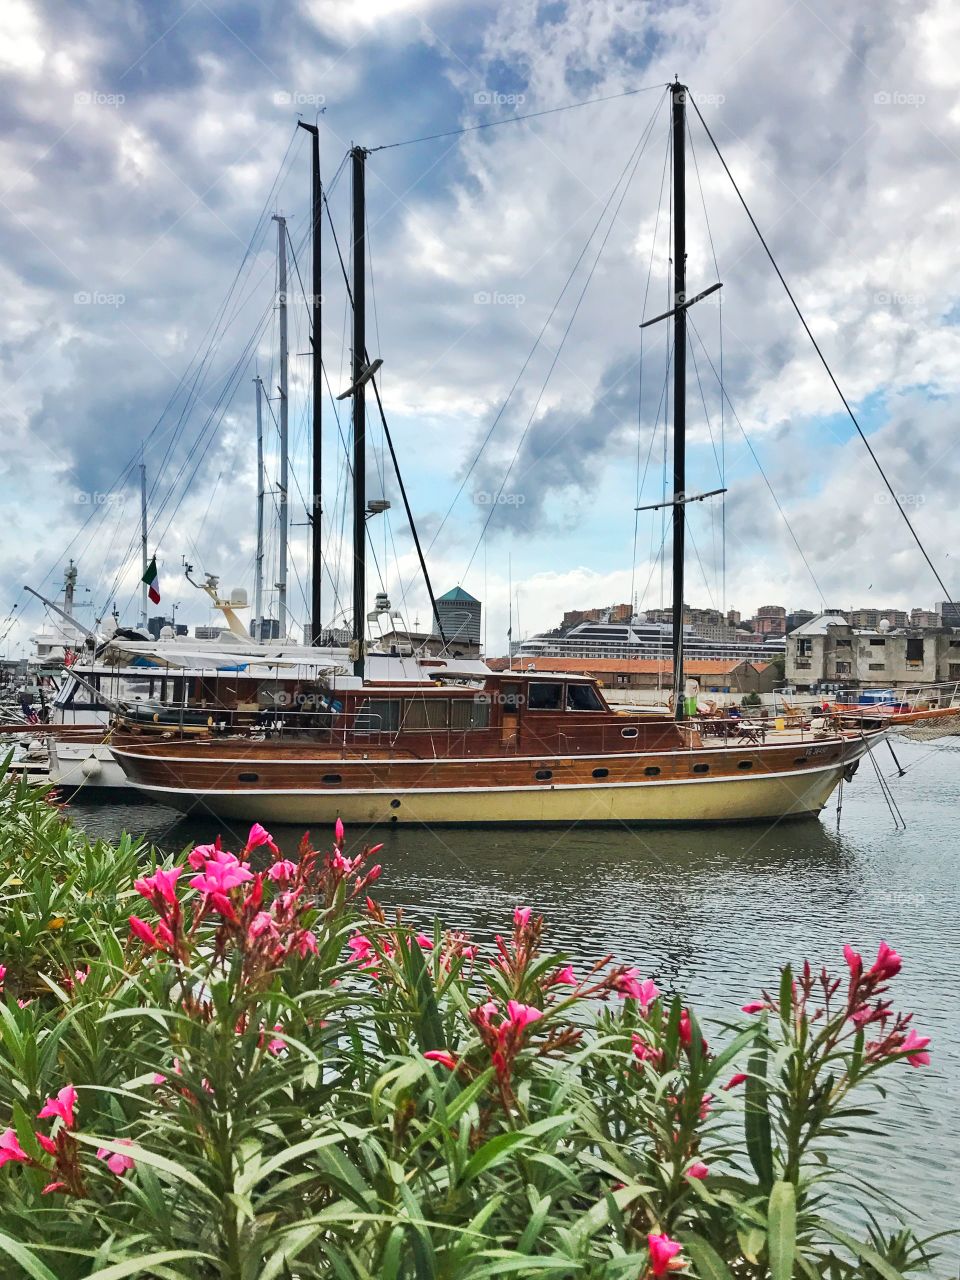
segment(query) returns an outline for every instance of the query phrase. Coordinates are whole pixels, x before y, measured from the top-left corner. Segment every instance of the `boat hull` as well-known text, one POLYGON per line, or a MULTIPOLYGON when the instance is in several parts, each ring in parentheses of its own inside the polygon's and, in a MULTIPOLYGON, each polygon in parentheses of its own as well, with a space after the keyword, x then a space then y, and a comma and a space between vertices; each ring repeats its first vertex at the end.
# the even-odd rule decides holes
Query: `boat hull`
MULTIPOLYGON (((651 756, 635 757, 633 772, 642 776, 606 781, 552 782, 541 785, 487 785, 479 767, 475 785, 437 786, 421 785, 316 787, 308 784, 306 762, 301 762, 302 785, 270 785, 269 776, 259 776, 255 787, 243 789, 211 783, 189 790, 171 775, 164 777, 160 760, 121 752, 119 758, 135 786, 157 800, 188 811, 203 811, 224 818, 280 823, 328 825, 338 818, 357 826, 569 825, 706 825, 814 817, 820 813, 839 782, 868 747, 865 739, 859 737, 796 767, 705 777, 690 777, 691 761, 717 752, 680 753, 688 776, 643 778, 644 766, 651 756)), ((316 782, 319 768, 331 768, 330 761, 313 769, 316 782)), ((436 776, 437 765, 426 772, 436 776)))

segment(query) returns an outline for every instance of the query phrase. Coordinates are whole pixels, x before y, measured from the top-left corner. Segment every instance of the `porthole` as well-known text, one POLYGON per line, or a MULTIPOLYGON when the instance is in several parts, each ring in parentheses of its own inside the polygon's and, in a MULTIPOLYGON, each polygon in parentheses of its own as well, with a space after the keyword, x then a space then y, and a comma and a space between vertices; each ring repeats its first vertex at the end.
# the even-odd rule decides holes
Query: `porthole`
POLYGON ((396 809, 400 807, 400 803, 399 799, 393 799, 390 803, 390 808, 396 809))
POLYGON ((638 735, 638 729, 635 727, 626 727, 621 730, 621 736, 625 739, 635 739, 638 735))
POLYGON ((338 784, 342 782, 342 776, 338 774, 327 774, 322 777, 322 783, 333 785, 338 784))
POLYGON ((252 772, 243 772, 238 774, 238 781, 243 782, 254 782, 258 781, 259 777, 258 773, 252 772))
POLYGON ((700 763, 693 765, 692 772, 698 774, 704 774, 709 772, 710 766, 704 763, 700 763))
POLYGON ((541 769, 536 771, 535 776, 536 780, 541 781, 550 780, 553 775, 552 771, 548 769, 541 769))
POLYGON ((605 768, 598 768, 593 770, 592 777, 597 779, 609 777, 609 770, 605 768))
POLYGON ((658 776, 661 772, 661 768, 654 766, 649 766, 644 769, 644 774, 649 777, 658 776))
POLYGON ((737 763, 737 768, 741 770, 749 770, 753 768, 753 762, 750 760, 742 760, 737 763))
POLYGON ((801 766, 808 762, 808 758, 805 756, 801 757, 798 757, 793 760, 794 765, 801 766))

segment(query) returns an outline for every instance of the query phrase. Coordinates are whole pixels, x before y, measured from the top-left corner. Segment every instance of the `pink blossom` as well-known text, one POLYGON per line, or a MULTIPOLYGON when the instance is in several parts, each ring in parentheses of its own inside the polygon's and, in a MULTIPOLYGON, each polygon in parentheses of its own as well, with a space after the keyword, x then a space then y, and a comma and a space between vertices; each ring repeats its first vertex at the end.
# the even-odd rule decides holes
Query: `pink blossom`
POLYGON ((531 908, 527 907, 516 907, 514 913, 514 923, 516 927, 523 929, 528 926, 531 915, 531 908))
POLYGON ((253 873, 241 864, 233 854, 218 852, 204 863, 203 873, 190 880, 190 886, 207 895, 219 894, 225 895, 232 889, 253 879, 253 873))
POLYGON ((335 843, 338 847, 342 845, 345 833, 344 825, 341 819, 338 817, 335 823, 334 837, 335 843))
POLYGON ((74 978, 77 983, 84 984, 89 976, 89 966, 86 970, 78 969, 74 971, 74 978))
POLYGON ((736 1073, 722 1086, 723 1090, 728 1091, 736 1087, 742 1083, 748 1078, 746 1073, 736 1073))
POLYGON ((637 996, 640 1006, 642 1014, 646 1016, 649 1006, 657 999, 660 994, 659 990, 653 980, 648 978, 643 981, 639 984, 639 992, 637 996))
POLYGON ((41 1194, 46 1195, 58 1190, 66 1190, 66 1184, 61 1181, 55 1181, 50 1183, 49 1183, 42 1188, 41 1194))
POLYGON ((271 881, 284 883, 294 878, 296 874, 297 870, 296 864, 289 860, 281 859, 273 864, 267 872, 267 876, 271 881))
POLYGON ((628 968, 623 973, 616 976, 614 983, 615 989, 621 998, 630 998, 639 999, 642 985, 639 970, 635 968, 628 968))
POLYGON ((685 1172, 686 1176, 700 1180, 705 1179, 709 1173, 709 1167, 702 1162, 697 1161, 687 1168, 685 1172))
MULTIPOLYGON (((105 1161, 106 1165, 117 1177, 121 1177, 129 1169, 134 1168, 134 1160, 130 1157, 118 1152, 112 1152, 106 1148, 102 1147, 97 1150, 97 1158, 105 1161)), ((126 1139, 117 1139, 117 1145, 131 1146, 130 1141, 126 1139)))
POLYGON ((27 999, 19 998, 18 997, 17 1002, 18 1007, 22 1010, 28 1007, 34 1002, 32 998, 27 999))
POLYGON ((5 978, 6 972, 6 967, 0 963, 0 987, 2 987, 5 978))
POLYGON ((220 836, 218 836, 213 844, 202 845, 196 846, 188 856, 187 860, 190 867, 196 870, 200 870, 208 859, 214 856, 221 850, 220 836))
POLYGON ((767 1008, 767 1003, 763 1000, 753 1000, 741 1007, 741 1011, 748 1014, 753 1014, 758 1013, 767 1008))
POLYGON ((304 930, 301 934, 296 944, 298 952, 301 958, 305 958, 308 953, 316 955, 318 950, 316 935, 311 930, 304 930))
POLYGON ((157 897, 172 905, 177 902, 176 883, 184 868, 176 867, 168 870, 157 868, 152 876, 138 879, 134 883, 135 889, 144 897, 150 899, 157 897))
POLYGON ((156 1086, 163 1085, 167 1079, 166 1075, 157 1072, 152 1075, 152 1083, 156 1086))
POLYGON ((423 950, 432 951, 434 948, 434 941, 421 932, 416 935, 416 941, 423 950))
MULTIPOLYGON (((273 1038, 268 1041, 266 1047, 268 1052, 276 1057, 287 1048, 285 1040, 273 1038)), ((273 1026, 273 1032, 282 1032, 283 1028, 282 1024, 278 1023, 273 1026)))
POLYGON ((57 1151, 57 1144, 53 1139, 37 1131, 34 1136, 42 1149, 48 1154, 55 1155, 57 1151))
POLYGON ((258 822, 251 827, 246 845, 245 852, 249 852, 258 847, 266 845, 275 853, 280 852, 274 841, 272 835, 258 822))
POLYGON ((146 945, 155 948, 159 948, 160 944, 158 939, 154 931, 148 923, 135 915, 129 916, 129 926, 132 934, 146 945))
POLYGON ((650 1264, 653 1276, 658 1277, 664 1275, 670 1268, 671 1259, 680 1252, 682 1247, 680 1243, 670 1238, 666 1233, 657 1234, 650 1232, 647 1237, 650 1254, 650 1264))
POLYGON ((362 962, 375 957, 373 945, 367 936, 359 933, 351 936, 347 943, 347 947, 352 953, 351 958, 357 962, 362 962))
POLYGON ((436 1062, 451 1070, 455 1070, 457 1066, 457 1061, 452 1054, 444 1050, 432 1050, 424 1053, 424 1057, 428 1060, 436 1062))
POLYGON ((509 1021, 517 1030, 523 1030, 526 1026, 542 1017, 542 1012, 534 1007, 520 1003, 514 1000, 510 1000, 507 1006, 509 1021))
POLYGON ((497 1004, 492 1000, 489 1000, 475 1010, 478 1020, 484 1024, 489 1023, 490 1019, 498 1012, 497 1004))
POLYGON ((881 981, 887 981, 893 978, 900 972, 902 965, 902 960, 898 953, 885 942, 881 940, 876 960, 868 972, 868 977, 873 977, 881 981))
POLYGON ((577 986, 577 980, 574 972, 572 966, 568 964, 556 972, 551 981, 553 985, 560 985, 577 986))
POLYGON ((75 1124, 74 1108, 77 1102, 77 1094, 75 1088, 71 1085, 67 1085, 59 1090, 55 1098, 49 1098, 38 1114, 38 1118, 60 1118, 67 1128, 73 1128, 75 1124))
POLYGON ((862 973, 863 967, 862 958, 849 943, 844 945, 843 952, 844 956, 852 977, 855 981, 859 979, 862 973))
POLYGON ((8 1127, 0 1136, 0 1167, 9 1162, 27 1162, 30 1157, 21 1149, 15 1130, 8 1127))
POLYGON ((931 1058, 929 1053, 925 1051, 930 1042, 930 1038, 921 1036, 912 1028, 900 1048, 900 1052, 906 1054, 908 1063, 912 1068, 930 1064, 931 1058))
POLYGON ((662 1057, 662 1052, 654 1047, 648 1045, 638 1033, 634 1032, 632 1036, 632 1054, 640 1061, 650 1061, 654 1066, 658 1065, 662 1057))

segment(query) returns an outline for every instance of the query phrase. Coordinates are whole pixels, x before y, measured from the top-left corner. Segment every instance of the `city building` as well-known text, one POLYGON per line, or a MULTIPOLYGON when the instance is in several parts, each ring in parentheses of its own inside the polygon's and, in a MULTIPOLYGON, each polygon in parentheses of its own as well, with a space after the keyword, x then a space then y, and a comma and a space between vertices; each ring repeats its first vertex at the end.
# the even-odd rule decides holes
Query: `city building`
POLYGON ((785 635, 787 630, 786 622, 787 612, 784 607, 776 605, 766 605, 758 608, 753 627, 754 632, 759 635, 785 635))
POLYGON ((279 620, 265 617, 259 620, 259 629, 257 619, 251 619, 249 626, 249 633, 252 639, 262 642, 270 640, 280 639, 280 625, 279 620))
POLYGON ((895 630, 883 618, 876 629, 856 629, 840 613, 825 613, 803 625, 786 638, 785 680, 800 691, 840 688, 880 687, 960 681, 960 640, 951 631, 914 628, 895 630))
POLYGON ((195 625, 194 632, 194 637, 199 640, 205 640, 209 641, 218 639, 219 637, 227 628, 223 626, 215 625, 201 625, 195 625))
POLYGON ((436 633, 402 629, 398 627, 380 634, 377 641, 379 650, 399 656, 405 656, 419 653, 431 656, 442 655, 465 658, 479 658, 481 646, 479 640, 449 639, 445 645, 436 633))
POLYGON ((786 629, 788 633, 803 625, 805 623, 812 620, 816 616, 813 611, 802 609, 798 609, 787 614, 786 621, 786 629))
POLYGON ((960 627, 960 604, 948 602, 941 602, 937 607, 942 627, 960 627))
POLYGON ((940 628, 942 624, 940 615, 937 611, 918 608, 911 609, 910 620, 911 627, 926 628, 940 628))
POLYGON ((155 615, 148 618, 147 627, 149 633, 154 640, 159 639, 162 631, 167 628, 171 629, 176 636, 185 636, 189 634, 188 627, 184 624, 177 624, 174 618, 159 615, 155 615))
MULTIPOLYGON (((519 658, 511 660, 504 658, 488 660, 488 665, 499 672, 506 669, 575 675, 586 675, 599 681, 607 689, 607 696, 615 700, 617 690, 639 689, 671 691, 673 679, 672 662, 638 659, 579 658, 564 657, 538 660, 519 658)), ((777 671, 771 665, 740 660, 691 660, 684 663, 684 676, 698 681, 702 695, 760 693, 772 691, 777 680, 777 671)))
POLYGON ((479 647, 481 640, 481 621, 482 607, 480 601, 458 586, 436 599, 436 621, 435 628, 438 634, 442 631, 450 651, 465 644, 474 644, 479 647))

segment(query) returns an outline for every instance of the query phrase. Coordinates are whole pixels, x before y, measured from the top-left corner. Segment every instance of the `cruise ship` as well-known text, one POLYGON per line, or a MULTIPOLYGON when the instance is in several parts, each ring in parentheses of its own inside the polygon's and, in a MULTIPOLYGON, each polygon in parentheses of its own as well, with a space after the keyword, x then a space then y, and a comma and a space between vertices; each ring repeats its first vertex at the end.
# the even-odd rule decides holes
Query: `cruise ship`
MULTIPOLYGON (((518 643, 512 656, 520 658, 594 658, 662 660, 669 664, 672 660, 672 629, 669 623, 651 621, 640 613, 628 621, 584 621, 563 632, 559 630, 539 634, 518 643)), ((706 660, 723 659, 768 662, 785 652, 785 636, 760 637, 747 633, 734 633, 727 638, 704 634, 693 624, 684 626, 683 651, 687 658, 706 660)))

